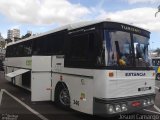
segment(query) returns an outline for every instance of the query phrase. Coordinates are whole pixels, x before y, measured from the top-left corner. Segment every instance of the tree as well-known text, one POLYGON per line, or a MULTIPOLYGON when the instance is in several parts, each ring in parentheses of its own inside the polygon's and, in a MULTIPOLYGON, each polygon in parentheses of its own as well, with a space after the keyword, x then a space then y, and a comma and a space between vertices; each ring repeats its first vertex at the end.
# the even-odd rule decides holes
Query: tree
POLYGON ((157 56, 160 56, 160 48, 158 48, 153 52, 157 52, 157 56))
POLYGON ((6 42, 4 41, 0 41, 0 48, 3 49, 5 48, 6 42))
POLYGON ((29 33, 25 34, 27 35, 22 36, 22 40, 23 39, 30 37, 32 35, 29 33))
POLYGON ((155 14, 155 18, 157 15, 160 11, 160 5, 158 6, 158 10, 155 14))
POLYGON ((21 38, 15 37, 14 38, 15 43, 16 41, 21 40, 21 38))
POLYGON ((12 40, 8 38, 4 40, 8 43, 12 42, 12 40))

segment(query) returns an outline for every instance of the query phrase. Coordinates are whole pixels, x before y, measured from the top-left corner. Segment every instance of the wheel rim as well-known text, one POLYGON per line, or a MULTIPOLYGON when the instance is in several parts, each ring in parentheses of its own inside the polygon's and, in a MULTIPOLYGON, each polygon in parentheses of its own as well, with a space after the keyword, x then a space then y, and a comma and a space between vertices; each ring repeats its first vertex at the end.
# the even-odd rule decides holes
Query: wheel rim
POLYGON ((69 106, 70 104, 70 100, 69 91, 66 89, 62 89, 60 93, 59 98, 60 102, 65 106, 69 106))

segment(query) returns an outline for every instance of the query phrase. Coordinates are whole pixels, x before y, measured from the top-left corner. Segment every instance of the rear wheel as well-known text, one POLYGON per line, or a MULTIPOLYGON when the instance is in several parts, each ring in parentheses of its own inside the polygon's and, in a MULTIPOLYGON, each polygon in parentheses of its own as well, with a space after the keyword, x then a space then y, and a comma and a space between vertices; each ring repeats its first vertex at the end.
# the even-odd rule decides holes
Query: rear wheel
POLYGON ((70 106, 70 97, 69 92, 67 88, 63 86, 59 86, 58 91, 57 89, 56 99, 56 103, 60 106, 64 108, 69 108, 70 106))

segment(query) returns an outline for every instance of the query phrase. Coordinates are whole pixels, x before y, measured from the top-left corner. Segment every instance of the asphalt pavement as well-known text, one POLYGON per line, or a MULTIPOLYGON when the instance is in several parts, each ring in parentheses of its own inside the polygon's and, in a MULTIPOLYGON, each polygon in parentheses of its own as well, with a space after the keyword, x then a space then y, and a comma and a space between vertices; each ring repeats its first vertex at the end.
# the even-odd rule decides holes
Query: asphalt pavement
MULTIPOLYGON (((0 120, 105 120, 109 118, 105 118, 89 115, 71 110, 65 110, 58 107, 52 102, 51 101, 41 102, 32 102, 31 99, 31 93, 28 91, 16 86, 14 86, 9 82, 8 82, 4 79, 4 75, 3 72, 0 72, 0 87, 1 91, 3 90, 2 100, 0 94, 0 102, 1 100, 0 107, 0 120)), ((123 115, 115 117, 111 117, 109 120, 127 119, 131 119, 127 117, 132 117, 132 119, 144 119, 144 120, 148 119, 155 120, 160 120, 160 91, 159 93, 157 88, 156 90, 156 98, 155 107, 146 110, 142 110, 135 113, 133 113, 129 115, 123 115)), ((160 88, 160 81, 156 81, 156 86, 160 88)))

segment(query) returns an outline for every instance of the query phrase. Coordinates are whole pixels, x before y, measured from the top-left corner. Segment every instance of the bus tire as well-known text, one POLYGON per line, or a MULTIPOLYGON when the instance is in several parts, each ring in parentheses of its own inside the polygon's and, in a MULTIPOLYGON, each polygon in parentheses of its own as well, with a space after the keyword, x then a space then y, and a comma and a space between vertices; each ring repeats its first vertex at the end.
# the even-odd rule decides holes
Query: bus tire
POLYGON ((57 88, 55 92, 56 92, 55 97, 55 101, 57 105, 63 108, 70 108, 70 97, 68 88, 63 84, 62 84, 58 86, 57 87, 57 88))

